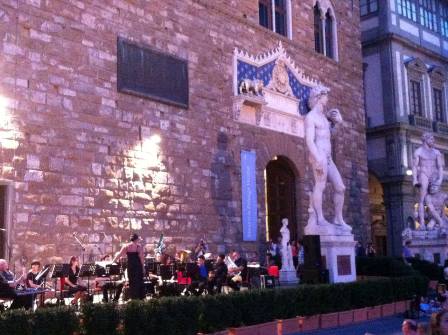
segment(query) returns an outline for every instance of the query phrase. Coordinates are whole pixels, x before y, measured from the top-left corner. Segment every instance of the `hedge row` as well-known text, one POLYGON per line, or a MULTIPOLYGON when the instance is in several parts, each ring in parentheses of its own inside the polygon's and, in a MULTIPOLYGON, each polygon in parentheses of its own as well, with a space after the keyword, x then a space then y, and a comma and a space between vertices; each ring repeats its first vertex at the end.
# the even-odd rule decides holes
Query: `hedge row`
POLYGON ((410 260, 410 262, 412 264, 412 268, 416 270, 418 272, 427 277, 431 280, 436 280, 440 282, 445 282, 445 281, 443 273, 443 267, 440 266, 434 263, 416 258, 414 258, 410 260))
POLYGON ((401 258, 384 257, 378 256, 380 257, 356 257, 356 267, 357 275, 372 276, 397 277, 415 275, 417 274, 415 270, 410 266, 405 264, 401 258))
POLYGON ((417 275, 419 274, 427 277, 431 280, 437 280, 441 282, 444 281, 443 274, 443 268, 434 263, 416 258, 409 259, 411 266, 405 264, 402 258, 384 257, 356 257, 356 267, 358 275, 373 276, 398 277, 404 276, 417 275))
POLYGON ((414 294, 423 294, 427 286, 427 280, 419 276, 410 276, 406 277, 378 279, 344 284, 324 285, 301 285, 296 288, 287 288, 275 290, 254 290, 224 295, 197 297, 181 297, 156 299, 149 301, 134 301, 122 306, 110 304, 84 305, 79 318, 71 308, 51 308, 38 310, 35 314, 24 311, 10 311, 0 314, 0 329, 10 335, 29 335, 33 334, 60 335, 67 335, 79 330, 84 335, 122 334, 129 335, 158 334, 181 335, 217 331, 230 327, 255 324, 302 315, 314 315, 377 305, 411 298, 414 294), (117 330, 120 323, 124 324, 121 330, 117 330))

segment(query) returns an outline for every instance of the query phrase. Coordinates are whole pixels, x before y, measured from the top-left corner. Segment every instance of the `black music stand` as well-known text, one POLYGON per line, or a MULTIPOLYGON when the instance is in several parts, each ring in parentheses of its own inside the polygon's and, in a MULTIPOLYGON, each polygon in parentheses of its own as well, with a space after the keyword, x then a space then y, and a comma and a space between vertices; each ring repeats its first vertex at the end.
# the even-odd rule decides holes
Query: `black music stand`
POLYGON ((82 278, 87 277, 87 292, 90 296, 90 277, 91 277, 95 276, 96 272, 97 265, 93 263, 89 263, 87 264, 82 264, 82 265, 79 272, 79 277, 82 278))
POLYGON ((159 268, 159 274, 163 281, 164 280, 170 280, 174 275, 174 266, 172 265, 160 265, 159 268))
MULTIPOLYGON (((54 264, 54 269, 52 274, 51 279, 54 279, 56 291, 56 297, 57 295, 57 281, 58 277, 60 280, 63 278, 68 277, 69 272, 70 268, 70 264, 64 263, 62 264, 54 264)), ((63 300, 63 286, 61 281, 60 293, 59 299, 57 299, 57 304, 59 304, 64 301, 63 300)))
POLYGON ((194 278, 198 273, 199 269, 198 265, 195 263, 188 263, 187 262, 185 271, 186 273, 186 277, 194 278))
POLYGON ((124 273, 123 269, 120 264, 109 264, 107 265, 106 266, 106 275, 111 276, 120 276, 124 273))

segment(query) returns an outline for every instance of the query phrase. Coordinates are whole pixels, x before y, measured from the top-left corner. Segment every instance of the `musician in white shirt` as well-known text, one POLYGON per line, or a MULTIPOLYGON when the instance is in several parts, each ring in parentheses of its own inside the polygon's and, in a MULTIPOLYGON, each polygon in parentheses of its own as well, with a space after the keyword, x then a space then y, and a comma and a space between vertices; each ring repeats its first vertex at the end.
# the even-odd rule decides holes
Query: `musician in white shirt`
POLYGON ((3 259, 0 259, 0 298, 12 299, 11 309, 20 308, 30 309, 32 306, 33 299, 31 295, 26 295, 18 296, 15 290, 16 286, 23 280, 25 273, 24 273, 16 280, 13 273, 9 269, 9 265, 7 261, 3 259))

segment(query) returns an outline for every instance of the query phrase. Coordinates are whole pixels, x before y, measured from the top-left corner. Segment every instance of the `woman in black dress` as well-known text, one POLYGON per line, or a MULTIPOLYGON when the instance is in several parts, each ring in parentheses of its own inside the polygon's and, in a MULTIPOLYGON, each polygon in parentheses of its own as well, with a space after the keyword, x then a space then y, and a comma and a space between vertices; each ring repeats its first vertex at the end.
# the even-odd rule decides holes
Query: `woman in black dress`
POLYGON ((123 246, 119 254, 115 257, 114 262, 126 254, 127 258, 127 272, 129 283, 129 291, 131 299, 143 299, 145 295, 144 292, 144 283, 143 279, 144 269, 144 259, 143 248, 139 242, 140 238, 137 234, 133 234, 130 238, 130 242, 123 246))
POLYGON ((74 298, 71 303, 73 305, 77 305, 79 298, 81 301, 85 301, 87 297, 87 289, 85 286, 78 284, 78 278, 80 270, 79 265, 79 258, 73 255, 70 259, 70 266, 68 275, 65 279, 65 285, 68 286, 68 295, 74 295, 74 298))

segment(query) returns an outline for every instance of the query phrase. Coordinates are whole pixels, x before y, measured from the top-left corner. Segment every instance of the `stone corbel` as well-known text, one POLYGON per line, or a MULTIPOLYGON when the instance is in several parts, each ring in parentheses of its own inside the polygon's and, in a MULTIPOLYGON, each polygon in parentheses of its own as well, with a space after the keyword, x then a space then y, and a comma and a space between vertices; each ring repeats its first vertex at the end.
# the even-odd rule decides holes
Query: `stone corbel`
POLYGON ((240 118, 243 102, 243 100, 235 100, 233 106, 233 117, 236 121, 237 120, 240 118))
POLYGON ((240 94, 234 98, 233 107, 233 116, 235 120, 239 120, 244 107, 245 106, 249 106, 255 108, 255 115, 256 125, 260 125, 262 119, 263 113, 263 108, 267 103, 263 96, 259 96, 250 94, 240 94))
POLYGON ((261 109, 257 110, 255 115, 256 119, 256 125, 259 126, 261 122, 263 115, 263 108, 259 108, 261 109))

